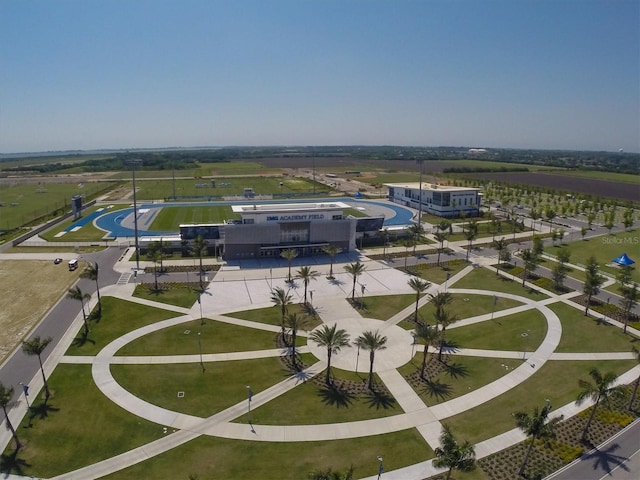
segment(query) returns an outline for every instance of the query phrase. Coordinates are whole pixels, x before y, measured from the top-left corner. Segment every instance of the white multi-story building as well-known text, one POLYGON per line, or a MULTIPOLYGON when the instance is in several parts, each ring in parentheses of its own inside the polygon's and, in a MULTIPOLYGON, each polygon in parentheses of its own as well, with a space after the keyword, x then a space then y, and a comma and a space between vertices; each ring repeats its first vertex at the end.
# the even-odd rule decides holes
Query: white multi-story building
POLYGON ((438 216, 447 218, 460 216, 463 211, 466 216, 477 216, 482 202, 482 193, 476 188, 433 184, 422 182, 422 192, 418 181, 409 183, 394 183, 384 184, 389 190, 388 198, 392 202, 420 210, 420 199, 422 203, 422 212, 428 213, 438 216))

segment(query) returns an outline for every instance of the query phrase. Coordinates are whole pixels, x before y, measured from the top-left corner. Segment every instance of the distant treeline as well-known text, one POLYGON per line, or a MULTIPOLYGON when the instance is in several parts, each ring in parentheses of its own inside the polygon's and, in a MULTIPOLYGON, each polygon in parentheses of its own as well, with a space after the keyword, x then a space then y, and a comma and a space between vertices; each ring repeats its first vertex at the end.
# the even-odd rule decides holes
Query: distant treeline
POLYGON ((453 167, 449 168, 444 168, 442 173, 480 173, 513 172, 529 172, 529 169, 526 167, 453 167))

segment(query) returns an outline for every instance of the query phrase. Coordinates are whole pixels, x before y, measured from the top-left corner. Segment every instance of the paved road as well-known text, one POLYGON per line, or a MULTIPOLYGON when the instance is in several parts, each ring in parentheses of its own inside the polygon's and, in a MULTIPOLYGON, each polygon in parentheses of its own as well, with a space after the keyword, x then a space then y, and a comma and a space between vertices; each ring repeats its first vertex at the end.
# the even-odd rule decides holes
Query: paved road
POLYGON ((632 425, 603 444, 586 454, 580 459, 550 476, 546 480, 637 480, 640 476, 640 420, 636 420, 632 425))
MULTIPOLYGON (((40 324, 36 326, 29 338, 38 335, 43 338, 52 337, 53 341, 45 350, 42 355, 43 363, 64 334, 80 311, 80 305, 78 301, 69 299, 63 296, 61 300, 46 314, 40 324)), ((8 386, 14 386, 14 400, 23 392, 18 387, 21 382, 27 382, 39 371, 38 358, 26 356, 18 347, 15 355, 10 355, 6 361, 0 368, 0 382, 8 386)), ((116 283, 120 274, 113 270, 113 266, 122 253, 120 249, 113 247, 100 252, 82 255, 84 259, 98 262, 100 268, 99 273, 99 285, 104 286, 116 283)), ((91 293, 95 292, 95 281, 80 278, 77 284, 84 292, 91 293)))

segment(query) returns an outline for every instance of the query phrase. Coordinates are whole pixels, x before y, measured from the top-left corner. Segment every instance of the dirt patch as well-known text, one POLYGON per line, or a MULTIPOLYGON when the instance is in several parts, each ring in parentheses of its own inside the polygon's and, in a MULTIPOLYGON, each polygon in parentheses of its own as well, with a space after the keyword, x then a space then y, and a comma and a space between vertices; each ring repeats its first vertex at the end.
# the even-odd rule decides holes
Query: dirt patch
POLYGON ((82 270, 83 266, 73 272, 68 271, 66 263, 56 265, 49 261, 6 260, 0 262, 0 283, 3 293, 0 297, 0 363, 5 359, 78 278, 82 270))

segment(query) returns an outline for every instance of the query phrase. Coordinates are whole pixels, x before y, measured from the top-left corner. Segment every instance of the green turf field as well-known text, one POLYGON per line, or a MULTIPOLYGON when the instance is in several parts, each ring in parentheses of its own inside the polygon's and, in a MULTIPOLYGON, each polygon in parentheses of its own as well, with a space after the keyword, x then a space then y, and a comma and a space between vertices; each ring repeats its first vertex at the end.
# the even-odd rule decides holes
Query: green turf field
POLYGON ((150 226, 150 230, 165 231, 169 231, 178 230, 179 224, 201 224, 222 223, 230 219, 240 219, 239 215, 233 213, 230 206, 213 205, 209 206, 173 207, 163 207, 150 226))
POLYGON ((116 184, 107 182, 80 184, 75 183, 17 184, 10 184, 4 183, 0 184, 0 230, 10 230, 26 224, 40 217, 44 216, 58 209, 70 210, 70 201, 72 196, 78 194, 84 195, 87 200, 104 189, 112 187, 116 184))

